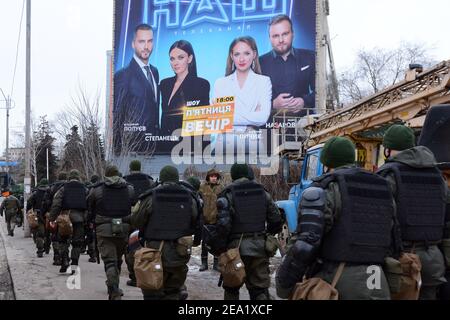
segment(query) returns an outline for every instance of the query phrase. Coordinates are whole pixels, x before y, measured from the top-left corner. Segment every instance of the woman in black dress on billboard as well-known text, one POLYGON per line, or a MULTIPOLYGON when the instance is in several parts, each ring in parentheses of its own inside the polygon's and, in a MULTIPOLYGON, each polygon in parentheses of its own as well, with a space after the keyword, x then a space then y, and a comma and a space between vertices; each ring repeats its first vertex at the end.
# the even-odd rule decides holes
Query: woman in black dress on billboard
POLYGON ((209 101, 210 85, 208 81, 197 76, 197 71, 195 55, 192 46, 188 41, 181 40, 174 43, 169 50, 170 62, 172 68, 175 73, 174 77, 168 78, 161 81, 160 87, 162 98, 162 114, 161 125, 162 135, 167 136, 171 136, 174 130, 182 128, 183 115, 182 108, 187 106, 187 102, 196 101, 200 102, 195 106, 205 106, 209 105, 209 101))

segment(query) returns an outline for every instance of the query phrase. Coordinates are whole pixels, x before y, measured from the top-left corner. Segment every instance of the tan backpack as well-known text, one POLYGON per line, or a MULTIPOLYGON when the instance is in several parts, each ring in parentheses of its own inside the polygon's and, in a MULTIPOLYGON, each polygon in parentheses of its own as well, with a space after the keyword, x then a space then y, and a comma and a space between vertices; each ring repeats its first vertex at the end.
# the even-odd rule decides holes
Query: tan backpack
POLYGON ((29 210, 27 213, 26 217, 29 225, 30 227, 30 229, 36 229, 39 225, 38 216, 36 212, 32 210, 29 210))
POLYGON ((241 258, 240 253, 240 246, 242 239, 242 235, 241 237, 238 248, 233 248, 221 254, 218 258, 218 267, 223 279, 223 286, 233 288, 241 287, 245 281, 246 275, 245 266, 241 258))
POLYGON ((339 300, 339 293, 335 287, 337 284, 341 276, 345 266, 345 263, 341 263, 334 277, 331 285, 327 282, 318 277, 307 279, 301 282, 296 284, 292 294, 289 298, 289 300, 339 300))
POLYGON ((63 237, 68 237, 72 236, 73 232, 73 227, 72 223, 70 219, 70 210, 68 211, 62 211, 58 217, 57 217, 56 221, 59 235, 63 237))
POLYGON ((404 252, 398 260, 391 257, 385 259, 385 266, 384 270, 390 289, 392 300, 418 300, 421 286, 421 271, 422 267, 420 259, 417 254, 404 252))
POLYGON ((137 282, 137 287, 146 290, 160 290, 163 286, 163 272, 162 255, 161 251, 163 247, 164 241, 162 241, 159 249, 148 248, 144 247, 140 249, 135 252, 135 256, 134 269, 137 282))

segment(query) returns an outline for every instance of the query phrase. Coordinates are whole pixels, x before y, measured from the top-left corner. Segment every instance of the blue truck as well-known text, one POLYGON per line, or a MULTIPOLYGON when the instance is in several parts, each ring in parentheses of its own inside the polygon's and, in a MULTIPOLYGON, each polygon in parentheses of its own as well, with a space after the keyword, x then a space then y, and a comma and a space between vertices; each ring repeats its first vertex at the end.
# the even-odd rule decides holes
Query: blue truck
POLYGON ((312 179, 322 175, 324 171, 324 167, 320 161, 320 157, 324 144, 319 144, 307 150, 304 157, 301 175, 299 183, 290 189, 289 197, 288 200, 277 201, 276 203, 284 219, 285 223, 283 227, 283 231, 279 234, 279 240, 281 244, 281 253, 284 254, 284 250, 285 245, 288 240, 291 233, 296 232, 298 216, 297 210, 304 191, 306 189, 312 184, 312 179))

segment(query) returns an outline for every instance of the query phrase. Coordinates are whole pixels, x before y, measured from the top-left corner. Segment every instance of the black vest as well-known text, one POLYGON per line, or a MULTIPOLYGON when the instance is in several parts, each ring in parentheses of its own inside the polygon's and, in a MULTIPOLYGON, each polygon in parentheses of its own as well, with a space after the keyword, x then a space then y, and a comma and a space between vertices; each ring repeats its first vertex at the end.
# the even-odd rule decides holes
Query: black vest
POLYGON ((37 189, 35 192, 33 207, 34 210, 38 210, 42 211, 43 209, 43 202, 46 191, 47 190, 37 189))
POLYGON ((333 179, 324 179, 328 185, 332 180, 338 183, 342 204, 341 211, 330 232, 323 238, 322 257, 328 260, 353 263, 368 264, 381 264, 388 254, 391 243, 391 231, 394 213, 393 198, 386 180, 372 173, 356 168, 338 170, 327 176, 333 179))
POLYGON ((185 236, 191 235, 195 232, 192 223, 192 204, 193 198, 191 192, 179 185, 163 185, 151 191, 152 199, 152 212, 148 223, 145 230, 144 236, 146 240, 175 240, 185 236))
POLYGON ((102 189, 102 195, 101 200, 99 205, 100 215, 105 217, 112 218, 123 218, 131 214, 131 199, 129 193, 128 186, 124 184, 124 185, 120 187, 109 187, 105 183, 98 187, 102 189))
POLYGON ((62 210, 79 210, 83 211, 87 209, 86 191, 86 187, 80 182, 76 181, 69 181, 64 186, 64 192, 62 206, 62 210))
POLYGON ((440 241, 443 236, 446 200, 445 199, 446 186, 440 171, 436 168, 415 168, 396 162, 384 164, 379 171, 380 175, 385 176, 390 172, 394 172, 397 188, 397 217, 400 225, 402 240, 407 241, 440 241))
POLYGON ((267 207, 265 190, 261 185, 252 181, 240 184, 233 184, 225 189, 231 191, 234 205, 234 214, 232 218, 232 234, 249 233, 263 232, 266 228, 267 207))
POLYGON ((138 174, 132 174, 124 177, 125 180, 132 185, 133 185, 136 197, 138 197, 152 187, 152 183, 148 176, 144 174, 140 173, 136 173, 138 174))

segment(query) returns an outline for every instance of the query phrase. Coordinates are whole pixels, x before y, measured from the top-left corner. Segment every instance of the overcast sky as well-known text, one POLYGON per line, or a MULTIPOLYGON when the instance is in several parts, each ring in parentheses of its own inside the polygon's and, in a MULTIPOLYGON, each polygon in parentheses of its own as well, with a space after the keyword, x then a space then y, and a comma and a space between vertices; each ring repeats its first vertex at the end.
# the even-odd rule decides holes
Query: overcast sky
MULTIPOLYGON (((105 103, 106 71, 106 51, 112 48, 113 0, 32 0, 32 101, 33 117, 38 117, 47 114, 50 120, 55 121, 55 114, 69 103, 80 82, 92 95, 101 89, 102 107, 105 103)), ((334 56, 338 71, 350 67, 357 51, 363 48, 369 49, 376 46, 382 48, 393 48, 403 41, 422 43, 432 48, 432 55, 438 61, 450 59, 450 41, 448 37, 448 14, 450 10, 450 0, 330 0, 331 14, 329 21, 334 56)), ((19 24, 23 0, 0 0, 0 86, 7 95, 11 92, 19 24)), ((19 58, 13 95, 16 106, 11 112, 10 124, 11 132, 23 130, 25 97, 25 16, 22 31, 22 40, 19 47, 19 58)), ((0 153, 5 148, 5 110, 0 110, 0 153)))

